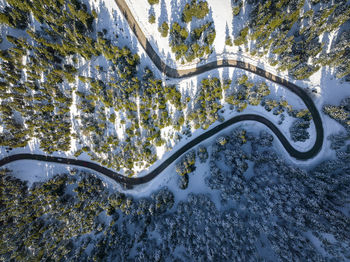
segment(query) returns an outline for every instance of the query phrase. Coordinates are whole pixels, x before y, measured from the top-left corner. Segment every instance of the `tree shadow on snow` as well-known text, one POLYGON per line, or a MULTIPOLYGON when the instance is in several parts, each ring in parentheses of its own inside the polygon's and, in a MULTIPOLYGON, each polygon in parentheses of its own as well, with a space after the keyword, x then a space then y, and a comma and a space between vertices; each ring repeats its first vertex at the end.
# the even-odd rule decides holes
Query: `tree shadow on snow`
POLYGON ((165 2, 165 0, 161 0, 160 5, 160 15, 158 19, 158 28, 160 27, 163 22, 167 22, 167 24, 169 19, 167 11, 167 6, 165 2))

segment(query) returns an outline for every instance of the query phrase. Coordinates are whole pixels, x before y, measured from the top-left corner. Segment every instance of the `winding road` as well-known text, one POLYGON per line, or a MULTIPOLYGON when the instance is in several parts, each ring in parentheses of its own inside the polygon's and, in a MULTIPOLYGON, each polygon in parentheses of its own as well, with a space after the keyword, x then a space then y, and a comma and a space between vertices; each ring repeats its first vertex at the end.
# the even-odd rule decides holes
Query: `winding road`
POLYGON ((300 160, 307 160, 317 155, 322 148, 324 136, 324 132, 320 115, 313 101, 303 89, 292 83, 268 72, 260 68, 245 62, 234 60, 218 60, 195 68, 183 70, 179 70, 170 67, 164 63, 146 38, 131 12, 129 8, 124 0, 116 0, 117 5, 122 12, 138 40, 152 61, 159 70, 167 76, 173 78, 180 78, 189 77, 200 74, 207 71, 222 67, 234 67, 242 69, 258 75, 283 86, 301 98, 311 113, 315 125, 316 133, 316 138, 315 143, 310 150, 303 152, 296 150, 276 126, 269 120, 259 115, 251 114, 244 114, 233 117, 198 136, 173 153, 170 157, 165 160, 156 168, 145 176, 132 178, 126 177, 118 173, 100 165, 92 162, 70 158, 58 157, 34 154, 16 154, 5 157, 0 160, 0 167, 14 161, 23 160, 34 160, 73 165, 88 168, 103 174, 119 183, 128 186, 143 184, 148 182, 154 178, 183 154, 206 139, 216 134, 222 130, 232 125, 241 121, 257 121, 267 126, 278 138, 290 156, 300 160))

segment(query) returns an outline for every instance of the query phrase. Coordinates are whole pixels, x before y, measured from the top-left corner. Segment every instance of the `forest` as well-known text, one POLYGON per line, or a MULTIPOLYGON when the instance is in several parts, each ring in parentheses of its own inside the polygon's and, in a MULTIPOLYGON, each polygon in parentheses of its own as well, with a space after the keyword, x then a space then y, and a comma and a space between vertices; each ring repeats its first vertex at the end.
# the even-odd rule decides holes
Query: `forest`
MULTIPOLYGON (((0 94, 1 98, 0 115, 4 128, 0 135, 0 145, 9 148, 24 147, 31 141, 35 140, 39 142, 41 150, 50 154, 54 152, 72 152, 72 146, 77 149, 72 154, 77 157, 86 152, 91 159, 132 177, 138 169, 150 167, 158 158, 156 153, 159 147, 169 151, 186 132, 192 132, 200 128, 207 129, 217 120, 225 121, 220 112, 225 102, 232 105, 231 109, 241 113, 248 105, 261 106, 281 117, 279 124, 283 122, 286 113, 292 117, 302 118, 291 127, 291 136, 294 141, 304 141, 308 138, 309 114, 305 111, 293 110, 287 101, 270 98, 269 86, 264 81, 257 85, 245 75, 238 76, 236 81, 211 77, 202 80, 194 100, 180 91, 177 85, 168 85, 156 77, 150 69, 139 64, 139 56, 126 46, 118 46, 118 41, 105 38, 106 31, 96 32, 95 28, 98 16, 95 10, 88 10, 87 6, 77 1, 57 1, 46 0, 45 5, 51 7, 44 11, 40 3, 29 4, 29 2, 11 1, 1 16, 2 25, 18 29, 23 33, 21 37, 8 34, 3 42, 7 41, 10 47, 0 51, 0 94), (109 66, 104 68, 100 66, 94 67, 95 77, 82 75, 82 70, 86 64, 98 57, 103 57, 109 66), (163 134, 167 127, 172 127, 172 133, 168 135, 163 134), (40 23, 40 27, 33 27, 31 18, 40 23)), ((190 19, 203 19, 208 13, 207 3, 193 1, 183 9, 184 23, 190 19)), ((185 40, 189 33, 178 24, 173 24, 170 28, 170 34, 177 34, 185 40)), ((198 40, 209 27, 193 29, 191 33, 198 40)))
POLYGON ((319 0, 315 1, 295 0, 290 1, 282 0, 276 0, 260 1, 252 0, 248 1, 234 0, 233 13, 235 19, 241 19, 242 14, 241 10, 249 6, 251 10, 249 17, 243 27, 240 29, 238 34, 233 36, 235 45, 242 47, 247 52, 254 56, 261 57, 266 57, 272 66, 277 66, 278 70, 283 71, 288 71, 295 79, 307 79, 323 67, 328 66, 336 69, 336 76, 350 81, 350 54, 349 50, 350 32, 347 25, 350 17, 350 6, 348 1, 342 0, 336 2, 319 0), (325 44, 334 32, 339 32, 336 39, 332 43, 330 50, 327 50, 325 44), (307 11, 304 10, 305 5, 309 6, 307 11))
MULTIPOLYGON (((209 9, 207 1, 197 0, 192 0, 185 5, 181 13, 181 21, 174 22, 170 25, 166 20, 161 24, 158 29, 162 37, 167 37, 169 33, 171 51, 175 54, 175 58, 183 64, 206 59, 214 50, 212 46, 216 36, 215 28, 209 14, 209 9), (188 30, 189 26, 191 29, 190 33, 188 30)), ((154 13, 153 14, 150 8, 149 23, 153 24, 156 20, 154 13)), ((158 1, 149 1, 150 5, 158 4, 158 1)))
MULTIPOLYGON (((58 171, 50 164, 38 165, 40 181, 33 182, 33 169, 20 176, 8 166, 0 169, 0 261, 260 261, 350 261, 350 98, 317 101, 318 92, 309 94, 319 108, 325 123, 338 127, 337 132, 327 125, 324 151, 326 156, 301 163, 286 157, 272 132, 256 123, 240 124, 223 130, 215 136, 190 149, 154 180, 154 184, 125 188, 88 169, 66 166, 58 171)), ((280 96, 275 83, 235 68, 229 76, 215 72, 197 77, 194 86, 185 90, 179 82, 171 81, 156 71, 132 45, 124 46, 123 37, 106 29, 96 30, 102 19, 100 11, 80 0, 8 0, 0 7, 0 27, 3 33, 0 39, 0 153, 31 148, 49 155, 63 155, 96 162, 125 176, 136 177, 139 171, 149 168, 163 155, 198 130, 197 134, 227 120, 228 116, 256 110, 269 117, 286 135, 287 141, 303 146, 313 138, 313 119, 306 106, 296 99, 287 101, 291 93, 287 90, 280 96)), ((233 23, 242 26, 222 40, 227 46, 266 60, 280 72, 286 71, 292 79, 307 80, 320 70, 330 70, 342 83, 350 80, 350 36, 348 22, 350 15, 349 1, 304 0, 232 1, 233 23), (325 48, 324 41, 337 33, 329 48, 325 48)), ((148 22, 158 30, 163 39, 169 39, 169 47, 177 63, 184 65, 209 59, 215 52, 216 29, 209 1, 202 0, 184 0, 177 21, 155 16, 154 8, 164 0, 147 0, 148 22)))
POLYGON ((29 186, 24 182, 13 177, 10 170, 2 169, 0 179, 1 186, 0 197, 1 204, 0 255, 1 260, 28 260, 113 261, 187 261, 191 260, 216 261, 241 261, 253 260, 300 261, 345 261, 350 258, 348 247, 350 243, 350 217, 347 200, 350 196, 350 147, 344 143, 339 145, 339 134, 328 138, 334 141, 337 158, 323 161, 310 170, 295 167, 283 160, 273 148, 273 136, 265 131, 251 133, 239 126, 228 133, 217 136, 216 140, 206 148, 201 145, 184 157, 183 161, 195 167, 197 163, 193 163, 197 155, 201 162, 207 162, 211 170, 204 179, 208 189, 206 194, 187 193, 187 200, 175 201, 176 190, 188 191, 187 187, 195 176, 204 176, 194 168, 183 176, 179 176, 179 189, 172 191, 166 188, 154 192, 148 197, 134 197, 127 193, 108 190, 103 181, 91 173, 75 169, 42 182, 29 186), (213 202, 211 192, 220 192, 220 203, 213 202))

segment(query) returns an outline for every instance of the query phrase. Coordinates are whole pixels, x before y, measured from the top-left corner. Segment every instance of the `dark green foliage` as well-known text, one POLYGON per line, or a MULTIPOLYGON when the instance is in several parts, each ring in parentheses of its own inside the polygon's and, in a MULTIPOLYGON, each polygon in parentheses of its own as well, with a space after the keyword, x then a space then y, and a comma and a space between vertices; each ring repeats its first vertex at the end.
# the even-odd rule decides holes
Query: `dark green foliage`
MULTIPOLYGON (((1 92, 1 98, 6 106, 2 107, 0 116, 5 128, 0 137, 1 145, 11 147, 23 147, 33 136, 39 140, 41 149, 48 153, 56 151, 66 151, 70 150, 71 137, 76 134, 72 134, 70 107, 72 103, 73 86, 67 85, 63 88, 62 84, 72 84, 76 82, 78 69, 69 63, 70 59, 77 62, 77 57, 87 59, 101 54, 118 66, 115 71, 124 79, 131 78, 135 73, 140 58, 136 55, 131 53, 127 47, 122 48, 112 45, 110 41, 100 36, 96 37, 92 24, 94 17, 89 12, 86 6, 78 1, 67 2, 46 0, 44 2, 10 1, 7 15, 11 17, 17 15, 18 10, 23 13, 31 13, 37 21, 42 24, 41 30, 34 31, 30 28, 26 30, 29 38, 19 38, 9 35, 5 36, 12 45, 9 49, 1 51, 0 55, 1 61, 0 67, 3 81, 0 87, 8 92, 1 92), (24 82, 22 70, 26 69, 27 78, 24 82), (23 62, 23 56, 27 56, 25 66, 23 62), (35 95, 31 92, 35 90, 35 95)), ((102 81, 91 81, 81 76, 79 79, 91 83, 91 91, 102 91, 105 87, 102 81)), ((100 122, 99 124, 87 126, 85 132, 96 131, 96 127, 104 127, 100 122)), ((91 103, 86 103, 86 112, 92 113, 94 109, 91 103)), ((101 99, 106 105, 110 105, 110 99, 101 99)), ((10 26, 16 27, 9 18, 10 26)), ((1 19, 7 19, 2 14, 1 19)))
POLYGON ((175 23, 173 23, 170 31, 173 35, 174 33, 174 38, 179 38, 183 41, 187 38, 189 34, 185 27, 181 27, 176 21, 175 23))
MULTIPOLYGON (((142 220, 145 216, 149 217, 158 216, 171 209, 174 203, 174 196, 168 189, 162 189, 152 194, 151 197, 135 200, 130 196, 119 192, 109 193, 101 180, 90 174, 73 169, 70 174, 57 175, 45 182, 36 183, 30 188, 23 182, 10 176, 11 172, 7 170, 0 170, 0 224, 0 261, 42 261, 46 260, 59 261, 63 260, 76 261, 94 261, 99 254, 95 249, 89 259, 84 250, 93 235, 98 241, 105 236, 114 236, 114 241, 118 241, 119 250, 129 249, 126 239, 127 233, 118 232, 117 220, 120 216, 122 220, 133 217, 142 220), (112 222, 107 223, 98 217, 105 212, 112 222)), ((99 243, 93 246, 98 247, 99 243)))
POLYGON ((350 98, 348 97, 344 99, 343 99, 340 104, 339 106, 329 105, 324 105, 323 108, 323 112, 330 116, 332 118, 339 122, 348 130, 350 130, 350 98))
MULTIPOLYGON (((160 79, 155 79, 150 71, 141 82, 136 76, 139 56, 133 53, 126 47, 121 48, 112 44, 110 40, 104 37, 106 33, 93 32, 92 24, 93 18, 98 17, 96 12, 90 15, 88 7, 78 1, 56 2, 46 0, 41 3, 34 1, 33 5, 24 2, 23 6, 14 1, 9 1, 13 8, 21 8, 32 15, 43 26, 35 31, 29 26, 26 38, 17 38, 10 35, 5 36, 12 46, 8 49, 0 52, 1 64, 0 99, 2 100, 0 116, 4 129, 0 136, 0 145, 14 148, 25 146, 30 139, 37 138, 43 151, 50 153, 69 150, 73 136, 81 146, 75 153, 77 157, 83 152, 87 152, 91 159, 116 170, 124 167, 126 175, 133 176, 136 165, 148 166, 156 161, 155 146, 163 146, 166 142, 161 136, 161 129, 172 124, 171 117, 167 106, 174 105, 180 112, 182 108, 181 95, 175 87, 163 87, 160 79), (100 55, 104 56, 108 62, 107 68, 99 71, 102 76, 110 67, 111 76, 109 81, 79 76, 79 68, 74 67, 84 59, 87 60, 100 55), (126 138, 122 142, 112 131, 111 125, 126 125, 125 130, 126 138), (74 91, 77 95, 76 104, 82 115, 74 116, 71 112, 71 108, 74 91), (77 80, 88 87, 84 93, 76 90, 77 80), (115 122, 120 113, 125 113, 125 118, 115 122), (113 114, 107 115, 105 110, 115 110, 113 114), (22 71, 26 69, 26 81, 22 71), (75 124, 73 131, 72 124, 72 117, 75 124), (24 56, 27 64, 23 64, 24 56), (142 126, 144 133, 140 135, 142 126), (139 109, 137 102, 140 98, 139 109), (141 116, 137 116, 140 109, 141 116)), ((164 23, 163 30, 167 29, 164 23)))
POLYGON ((333 118, 340 121, 344 121, 348 119, 349 117, 349 113, 347 112, 341 107, 326 105, 328 106, 324 106, 324 112, 326 113, 333 118))
MULTIPOLYGON (((171 116, 167 108, 172 105, 181 112, 182 108, 181 94, 175 86, 164 87, 161 80, 155 78, 152 71, 146 68, 142 79, 140 80, 135 75, 135 71, 131 70, 132 75, 119 79, 114 79, 110 82, 106 82, 98 81, 81 77, 80 78, 90 85, 91 89, 87 93, 77 92, 79 98, 77 102, 78 108, 87 114, 81 117, 83 128, 80 129, 81 136, 91 144, 96 146, 88 153, 91 157, 104 165, 117 169, 124 168, 128 176, 132 176, 134 173, 133 169, 140 163, 144 166, 149 166, 157 160, 157 156, 154 152, 156 146, 161 146, 165 144, 164 138, 162 138, 160 130, 172 124, 171 116), (119 141, 118 138, 106 137, 108 120, 118 125, 125 125, 125 139, 119 141), (104 113, 106 107, 114 109, 116 113, 109 116, 104 113), (120 118, 120 111, 127 116, 115 122, 117 114, 120 118), (98 114, 101 121, 97 120, 94 115, 98 114), (102 157, 108 151, 108 158, 102 157)), ((124 69, 127 64, 123 64, 123 60, 119 60, 124 69)), ((132 52, 128 56, 133 57, 132 52)))
POLYGON ((213 44, 216 34, 214 27, 212 22, 209 22, 200 27, 196 28, 189 34, 185 27, 180 26, 176 21, 172 26, 170 30, 170 46, 172 50, 175 54, 177 60, 185 58, 187 62, 192 62, 196 58, 203 58, 209 55, 211 52, 210 46, 213 44), (199 44, 200 42, 205 43, 203 44, 199 44))
MULTIPOLYGON (((252 82, 248 81, 248 77, 245 75, 243 75, 237 79, 237 83, 239 86, 237 92, 225 96, 225 101, 235 106, 238 112, 242 112, 246 108, 248 104, 255 106, 259 105, 262 101, 264 97, 268 96, 270 94, 270 90, 268 86, 263 82, 257 85, 252 82)), ((271 107, 271 109, 275 107, 271 107)))
POLYGON ((166 37, 168 36, 169 26, 167 22, 163 22, 159 28, 159 32, 160 32, 162 37, 166 37))
POLYGON ((201 19, 205 17, 209 12, 209 10, 208 5, 206 1, 196 0, 192 0, 190 4, 186 4, 183 11, 182 16, 182 20, 186 23, 191 22, 194 16, 195 17, 198 19, 201 19))
MULTIPOLYGON (((180 176, 184 176, 194 171, 195 169, 195 158, 196 156, 194 151, 191 151, 187 153, 177 162, 176 167, 176 171, 180 176)), ((188 183, 188 179, 186 183, 186 179, 185 177, 183 181, 182 181, 184 185, 187 185, 188 183)))
POLYGON ((199 146, 197 152, 197 154, 199 158, 201 163, 207 162, 206 161, 208 158, 208 154, 207 149, 203 146, 199 146))
POLYGON ((174 52, 176 56, 176 59, 180 59, 181 57, 185 55, 188 49, 187 44, 186 46, 185 41, 189 34, 187 30, 183 27, 182 27, 176 22, 172 24, 172 26, 170 30, 171 40, 170 44, 172 52, 174 52))
POLYGON ((152 5, 160 3, 159 2, 159 0, 148 0, 149 4, 152 5))
POLYGON ((181 110, 182 109, 181 98, 181 93, 177 90, 175 86, 166 86, 165 88, 164 86, 165 97, 166 101, 168 101, 173 105, 175 106, 177 110, 181 110))
POLYGON ((201 82, 201 87, 195 99, 195 103, 194 110, 189 114, 188 119, 195 122, 195 129, 201 128, 206 129, 214 122, 219 119, 218 110, 222 108, 222 105, 220 101, 223 97, 223 85, 218 78, 211 78, 207 79, 203 79, 201 82))
POLYGON ((242 8, 243 3, 240 1, 238 5, 233 6, 232 11, 234 16, 240 15, 239 14, 241 10, 241 6, 242 8))
POLYGON ((239 37, 234 40, 234 44, 237 45, 241 45, 246 43, 247 41, 246 37, 248 33, 249 28, 247 27, 243 28, 240 32, 239 37))
POLYGON ((187 173, 182 176, 179 176, 178 180, 178 184, 180 189, 185 190, 188 186, 189 181, 189 177, 187 173))
POLYGON ((303 142, 307 140, 310 136, 308 131, 306 130, 310 127, 310 123, 309 121, 298 119, 300 120, 295 120, 290 128, 291 139, 295 142, 299 142, 297 141, 303 142))
MULTIPOLYGON (((211 47, 215 39, 216 35, 213 23, 209 20, 208 22, 198 27, 193 29, 190 33, 187 31, 185 26, 181 26, 179 23, 175 22, 171 25, 170 32, 170 46, 173 53, 174 51, 176 60, 181 60, 182 63, 186 62, 191 62, 197 58, 204 59, 212 52, 211 47)), ((186 4, 182 14, 183 20, 185 23, 191 22, 193 17, 196 17, 198 19, 202 19, 206 17, 209 11, 207 2, 201 1, 192 0, 190 4, 186 4)), ((166 26, 163 22, 162 26, 164 25, 165 29, 158 29, 162 34, 162 36, 166 36, 167 29, 167 23, 166 26)))
MULTIPOLYGON (((287 70, 297 79, 306 79, 319 70, 321 66, 331 66, 337 68, 337 77, 342 78, 350 74, 350 58, 348 50, 349 42, 349 34, 346 29, 345 26, 350 17, 350 5, 345 1, 340 1, 334 4, 330 2, 323 2, 319 8, 309 10, 304 12, 304 0, 288 1, 282 0, 280 1, 267 1, 258 3, 252 6, 252 11, 250 17, 249 25, 241 29, 240 33, 234 40, 235 45, 246 45, 249 40, 254 41, 254 48, 247 47, 252 55, 257 55, 262 56, 272 51, 275 55, 273 59, 270 59, 273 66, 278 65, 279 70, 287 70), (320 40, 321 35, 336 31, 337 29, 340 33, 340 37, 333 42, 331 48, 327 48, 320 40)), ((233 9, 239 12, 238 5, 233 9)), ((314 5, 320 1, 312 1, 314 5)))
POLYGON ((151 14, 150 14, 148 19, 149 23, 154 24, 156 20, 155 15, 151 14))
POLYGON ((0 12, 0 22, 1 24, 5 24, 14 28, 22 29, 22 30, 26 28, 28 26, 29 14, 29 13, 23 2, 18 1, 10 1, 15 3, 12 7, 7 6, 5 7, 4 12, 0 12))
POLYGON ((233 45, 232 40, 230 36, 228 36, 225 41, 225 44, 229 46, 232 46, 233 45))

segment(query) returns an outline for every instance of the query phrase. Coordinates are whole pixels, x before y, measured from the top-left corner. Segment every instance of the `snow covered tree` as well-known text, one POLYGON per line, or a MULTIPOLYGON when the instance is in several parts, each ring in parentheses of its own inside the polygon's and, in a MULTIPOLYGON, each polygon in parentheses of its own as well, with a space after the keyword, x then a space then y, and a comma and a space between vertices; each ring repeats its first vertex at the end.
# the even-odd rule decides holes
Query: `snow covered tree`
POLYGON ((201 163, 207 162, 206 161, 208 158, 208 153, 206 147, 202 146, 199 146, 197 152, 197 154, 199 158, 201 163))
POLYGON ((290 128, 291 139, 295 142, 299 141, 302 142, 303 142, 310 138, 310 135, 308 131, 307 130, 310 126, 310 122, 302 119, 296 119, 292 124, 290 128))

